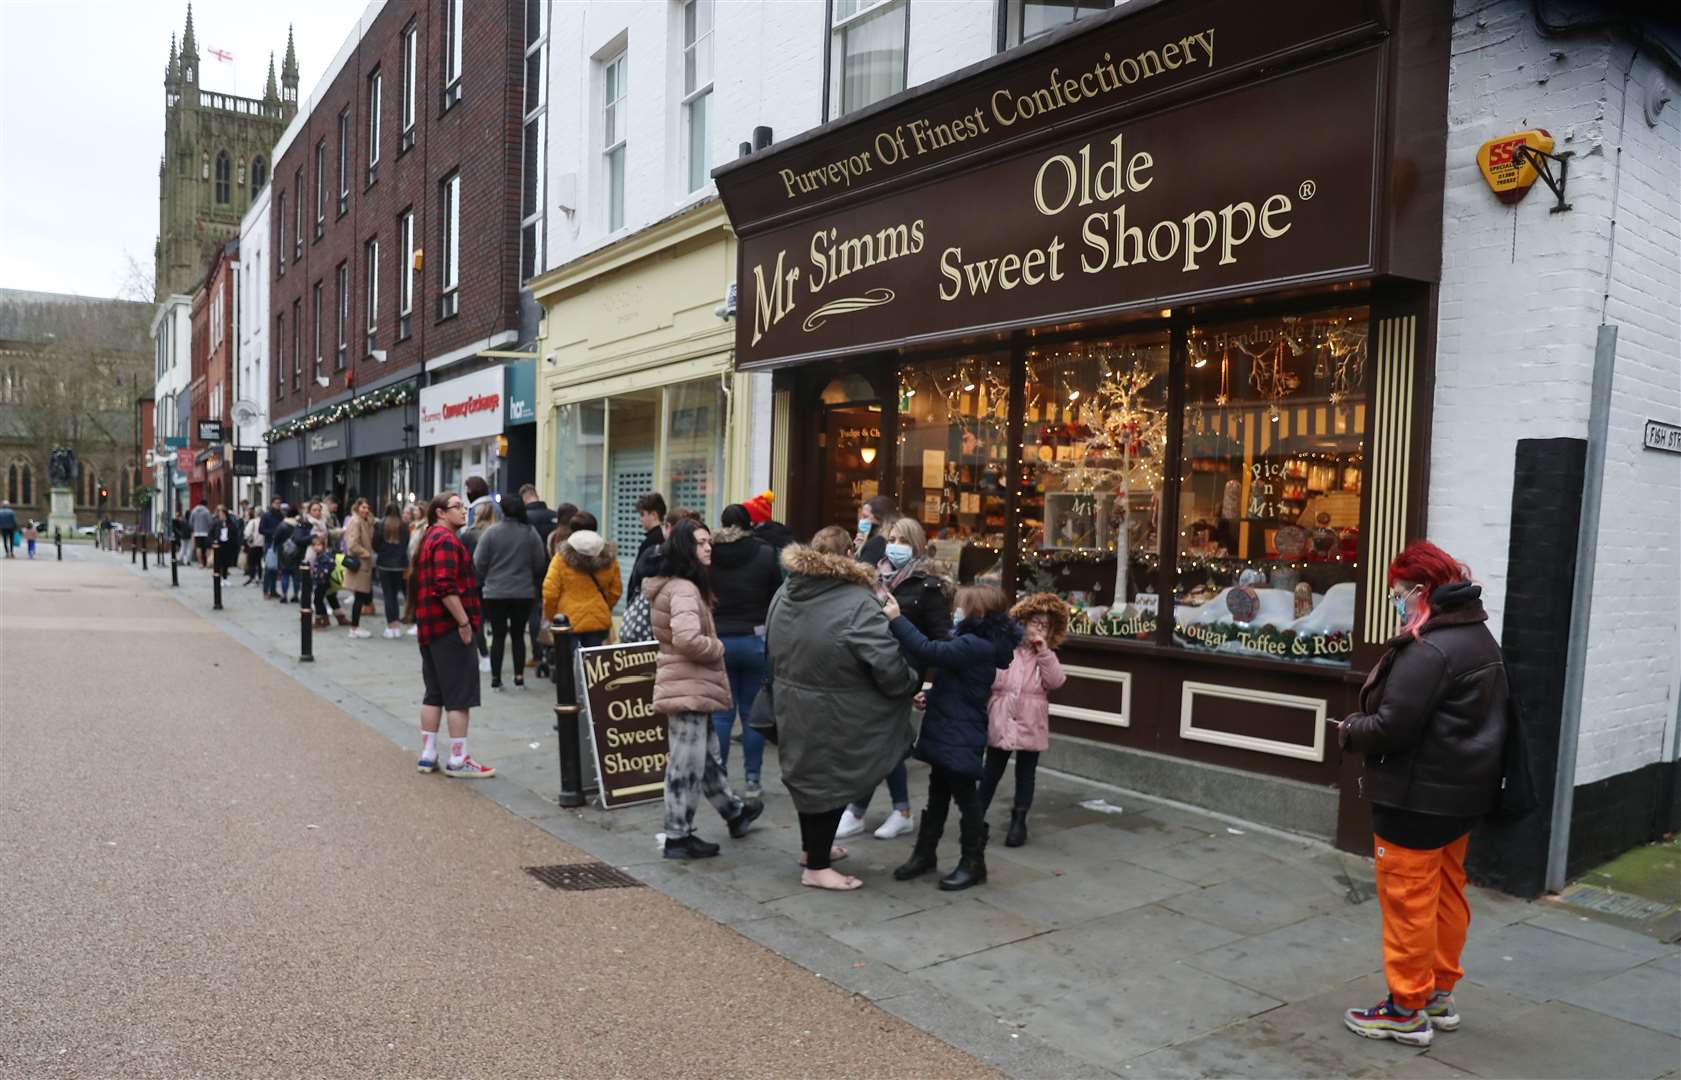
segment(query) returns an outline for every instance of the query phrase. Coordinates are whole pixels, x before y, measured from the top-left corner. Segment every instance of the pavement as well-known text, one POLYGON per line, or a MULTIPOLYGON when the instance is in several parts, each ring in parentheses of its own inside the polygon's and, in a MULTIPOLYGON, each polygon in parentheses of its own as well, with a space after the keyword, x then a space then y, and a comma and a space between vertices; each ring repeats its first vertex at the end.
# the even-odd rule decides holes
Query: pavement
MULTIPOLYGON (((717 822, 700 831, 726 844, 721 858, 695 863, 666 863, 657 852, 658 804, 615 811, 560 809, 551 688, 535 685, 523 692, 485 693, 486 706, 473 715, 472 753, 500 771, 472 790, 560 840, 631 874, 722 931, 764 946, 814 975, 804 985, 846 991, 852 1006, 906 1022, 986 1065, 1018 1077, 1674 1077, 1681 1057, 1681 948, 1563 906, 1473 888, 1467 978, 1455 993, 1465 1024, 1424 1051, 1360 1039, 1342 1029, 1341 1010, 1382 999, 1380 927, 1370 862, 1306 839, 1043 770, 1027 847, 988 850, 989 884, 960 894, 940 893, 931 878, 898 884, 889 871, 908 855, 911 839, 852 838, 845 869, 865 879, 865 889, 845 895, 799 887, 797 822, 767 752, 765 817, 745 841, 731 842, 717 822)), ((226 611, 211 613, 207 573, 184 570, 179 590, 157 569, 144 580, 267 662, 271 674, 300 680, 326 701, 317 711, 337 718, 339 709, 399 746, 364 750, 375 772, 390 767, 403 791, 432 790, 405 770, 414 749, 419 680, 413 639, 349 641, 340 629, 316 633, 313 664, 298 664, 296 608, 281 609, 234 583, 226 590, 226 611)), ((783 1075, 878 1075, 873 1066, 849 1058, 842 1068, 796 1067, 783 1075)), ((921 767, 912 767, 913 800, 926 788, 921 767)), ((953 835, 941 850, 943 866, 956 859, 953 835)), ((870 819, 872 827, 886 809, 884 790, 870 819)))
MULTIPOLYGON (((65 561, 0 560, 0 725, 7 765, 0 783, 0 1077, 581 1077, 996 1076, 984 1065, 650 888, 554 892, 522 868, 588 862, 589 854, 514 816, 464 782, 416 775, 412 756, 136 575, 109 553, 66 550, 65 561)), ((205 584, 207 574, 191 570, 182 583, 205 584)))

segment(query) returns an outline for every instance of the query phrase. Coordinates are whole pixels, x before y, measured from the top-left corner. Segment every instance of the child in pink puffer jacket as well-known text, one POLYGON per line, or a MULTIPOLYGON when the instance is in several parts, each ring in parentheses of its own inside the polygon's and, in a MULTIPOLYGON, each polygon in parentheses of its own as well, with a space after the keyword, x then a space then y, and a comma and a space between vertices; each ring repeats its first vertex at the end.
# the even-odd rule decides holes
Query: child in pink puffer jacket
POLYGON ((1006 847, 1019 847, 1026 843, 1026 819, 1033 798, 1039 754, 1049 747, 1048 694, 1065 684, 1066 678, 1055 652, 1067 635, 1068 607, 1062 599, 1047 592, 1024 597, 1010 610, 1010 617, 1024 627, 1024 636, 1015 651, 1010 666, 997 672, 988 705, 988 747, 980 793, 983 809, 989 806, 1012 753, 1016 755, 1015 798, 1005 842, 1006 847))

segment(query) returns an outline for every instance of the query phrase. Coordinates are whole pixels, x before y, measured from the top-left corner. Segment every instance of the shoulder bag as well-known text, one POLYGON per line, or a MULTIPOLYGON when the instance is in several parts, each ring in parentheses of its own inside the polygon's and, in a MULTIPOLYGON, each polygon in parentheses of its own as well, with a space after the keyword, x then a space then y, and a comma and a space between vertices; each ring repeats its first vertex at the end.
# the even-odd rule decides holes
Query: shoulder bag
POLYGON ((767 656, 767 674, 755 700, 746 724, 769 742, 777 745, 779 737, 776 720, 773 694, 774 688, 774 665, 770 659, 769 640, 770 626, 781 597, 780 591, 773 601, 766 617, 764 643, 767 656))

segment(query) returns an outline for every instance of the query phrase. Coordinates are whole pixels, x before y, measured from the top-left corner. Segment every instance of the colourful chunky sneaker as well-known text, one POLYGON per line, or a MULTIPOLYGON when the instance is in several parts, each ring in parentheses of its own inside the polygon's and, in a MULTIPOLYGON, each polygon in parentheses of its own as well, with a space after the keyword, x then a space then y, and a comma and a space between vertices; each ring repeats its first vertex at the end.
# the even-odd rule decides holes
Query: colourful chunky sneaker
POLYGON ((444 774, 449 777, 462 778, 486 778, 495 775, 495 769, 479 763, 469 755, 463 758, 460 764, 446 763, 443 769, 444 774))
POLYGON ((1424 1009, 1409 1011, 1396 1006, 1391 998, 1386 998, 1383 1002, 1369 1009, 1351 1009, 1345 1012, 1345 1027, 1360 1036, 1373 1039, 1392 1039, 1405 1045, 1425 1047, 1430 1045, 1433 1035, 1431 1021, 1424 1009))
POLYGON ((1433 1028, 1438 1030, 1453 1031, 1460 1027, 1461 1019, 1456 1009, 1451 993, 1446 991, 1435 991, 1423 1010, 1428 1017, 1433 1028))
POLYGON ((422 757, 417 760, 417 772, 425 774, 434 773, 438 767, 438 762, 436 758, 430 758, 422 757))

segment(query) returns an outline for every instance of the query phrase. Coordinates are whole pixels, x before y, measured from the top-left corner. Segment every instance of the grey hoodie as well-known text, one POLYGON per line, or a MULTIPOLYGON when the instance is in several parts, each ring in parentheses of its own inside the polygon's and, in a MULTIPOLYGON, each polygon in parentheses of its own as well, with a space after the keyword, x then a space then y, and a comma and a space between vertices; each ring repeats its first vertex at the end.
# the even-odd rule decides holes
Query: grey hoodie
POLYGON ((547 558, 544 546, 536 529, 523 521, 501 520, 486 530, 480 536, 473 555, 474 568, 481 583, 481 596, 486 599, 534 599, 538 594, 538 586, 547 568, 547 558))

